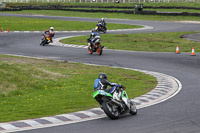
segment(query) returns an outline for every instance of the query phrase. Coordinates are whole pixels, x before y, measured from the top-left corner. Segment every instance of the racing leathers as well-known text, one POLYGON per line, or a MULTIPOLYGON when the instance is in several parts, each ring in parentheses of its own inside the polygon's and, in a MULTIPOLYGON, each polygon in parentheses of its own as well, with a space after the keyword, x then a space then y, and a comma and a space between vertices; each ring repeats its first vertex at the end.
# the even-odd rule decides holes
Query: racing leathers
POLYGON ((96 79, 94 83, 94 89, 97 90, 95 89, 101 90, 105 90, 107 92, 112 94, 116 89, 117 88, 112 86, 114 86, 119 85, 117 83, 113 83, 111 82, 107 79, 96 79), (107 86, 111 86, 112 88, 108 88, 107 90, 107 86))
POLYGON ((104 28, 106 27, 106 23, 105 20, 100 19, 102 20, 98 21, 98 23, 102 26, 100 27, 104 28))
POLYGON ((100 43, 101 39, 101 38, 98 32, 92 32, 90 35, 89 39, 88 37, 88 42, 90 42, 92 48, 92 45, 95 46, 94 43, 97 41, 99 41, 100 43))
MULTIPOLYGON (((118 85, 117 83, 113 83, 111 82, 107 79, 96 79, 94 83, 94 90, 103 90, 107 92, 108 93, 112 94, 113 95, 116 90, 117 94, 117 97, 115 94, 115 99, 119 101, 120 101, 121 97, 121 90, 120 92, 119 87, 122 87, 122 85, 118 85), (107 86, 111 86, 113 88, 107 88, 107 86), (118 87, 113 87, 115 86, 120 86, 118 87)), ((103 103, 100 103, 101 108, 103 106, 101 104, 103 103)))
POLYGON ((44 34, 49 35, 50 39, 51 44, 53 42, 52 38, 54 37, 55 33, 53 30, 45 30, 44 34))

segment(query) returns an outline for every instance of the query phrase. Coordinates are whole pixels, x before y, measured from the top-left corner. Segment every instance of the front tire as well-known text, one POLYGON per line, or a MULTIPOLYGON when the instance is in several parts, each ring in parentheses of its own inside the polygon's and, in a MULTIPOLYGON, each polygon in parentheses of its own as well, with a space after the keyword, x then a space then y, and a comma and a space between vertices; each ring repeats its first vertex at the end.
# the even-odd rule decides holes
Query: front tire
POLYGON ((43 35, 42 38, 40 42, 40 45, 43 46, 45 45, 46 41, 45 37, 43 35))
POLYGON ((43 46, 45 45, 45 41, 41 41, 40 45, 43 46))
POLYGON ((94 46, 90 47, 92 46, 88 46, 88 53, 90 54, 94 53, 93 52, 92 48, 94 48, 94 46))
POLYGON ((44 40, 42 44, 42 46, 45 46, 46 42, 46 40, 44 40))
POLYGON ((102 105, 103 109, 105 113, 110 119, 115 120, 113 119, 118 119, 119 117, 119 112, 115 106, 115 105, 112 104, 107 102, 103 102, 102 105))
POLYGON ((106 31, 107 33, 107 28, 105 27, 103 31, 105 35, 106 31))
POLYGON ((97 28, 96 30, 99 34, 100 32, 100 28, 97 28))
POLYGON ((137 113, 137 109, 135 104, 132 100, 130 103, 130 112, 128 112, 132 115, 136 115, 137 113))

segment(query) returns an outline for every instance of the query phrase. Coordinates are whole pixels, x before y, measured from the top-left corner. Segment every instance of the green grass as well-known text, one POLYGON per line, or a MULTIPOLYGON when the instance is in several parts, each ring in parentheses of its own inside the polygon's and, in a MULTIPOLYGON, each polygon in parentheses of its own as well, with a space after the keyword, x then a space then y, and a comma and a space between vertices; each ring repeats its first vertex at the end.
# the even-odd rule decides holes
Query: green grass
MULTIPOLYGON (((67 31, 78 30, 76 31, 83 30, 90 30, 94 28, 95 28, 97 22, 87 22, 69 21, 57 20, 47 19, 31 18, 17 17, 13 17, 1 16, 0 19, 0 27, 1 27, 5 30, 7 30, 7 27, 9 27, 10 31, 38 31, 50 29, 48 28, 52 26, 55 28, 55 31, 67 31)), ((131 25, 121 24, 114 24, 110 23, 107 25, 108 29, 124 29, 135 28, 139 28, 143 26, 140 26, 131 25)))
POLYGON ((60 16, 77 17, 81 17, 98 18, 110 18, 127 19, 142 20, 167 21, 180 21, 184 20, 191 21, 200 21, 200 17, 196 16, 171 16, 153 15, 143 15, 133 14, 115 13, 96 13, 80 12, 68 11, 64 11, 46 10, 26 10, 22 11, 10 11, 6 13, 15 13, 28 14, 41 15, 56 16, 60 16))
MULTIPOLYGON (((120 34, 110 35, 112 34, 101 35, 102 40, 101 43, 102 45, 111 49, 129 50, 132 51, 144 51, 163 52, 175 52, 176 46, 179 45, 180 51, 181 52, 191 52, 192 47, 195 47, 197 52, 199 52, 200 46, 200 42, 196 42, 180 38, 180 36, 186 34, 191 33, 195 33, 193 32, 165 32, 161 33, 147 33, 127 34, 120 34)), ((72 44, 87 45, 85 41, 88 36, 81 36, 79 37, 75 37, 61 40, 62 43, 72 44)))
MULTIPOLYGON (((153 11, 168 12, 184 12, 195 13, 199 13, 200 11, 200 10, 190 9, 157 9, 147 8, 142 9, 145 11, 153 11)), ((117 8, 103 8, 105 9, 99 8, 66 8, 69 9, 82 9, 86 10, 84 9, 91 10, 126 10, 135 11, 135 9, 123 9, 119 8, 121 9, 117 8)))
POLYGON ((117 68, 113 68, 100 66, 93 66, 76 63, 61 62, 57 61, 49 60, 33 59, 29 58, 0 55, 0 82, 1 80, 0 89, 0 122, 14 121, 24 119, 39 118, 37 117, 49 116, 66 113, 98 107, 98 103, 92 98, 94 80, 98 77, 98 74, 103 72, 108 74, 110 81, 120 83, 126 86, 130 98, 136 97, 146 93, 152 89, 156 86, 157 82, 155 78, 149 75, 134 71, 117 68))
MULTIPOLYGON (((199 13, 200 11, 200 10, 190 9, 158 9, 148 8, 144 8, 143 11, 153 11, 168 12, 184 12, 195 13, 199 13)), ((135 11, 135 9, 128 9, 114 8, 102 8, 104 9, 100 8, 66 8, 69 9, 82 9, 86 10, 84 9, 91 10, 126 10, 135 11)))

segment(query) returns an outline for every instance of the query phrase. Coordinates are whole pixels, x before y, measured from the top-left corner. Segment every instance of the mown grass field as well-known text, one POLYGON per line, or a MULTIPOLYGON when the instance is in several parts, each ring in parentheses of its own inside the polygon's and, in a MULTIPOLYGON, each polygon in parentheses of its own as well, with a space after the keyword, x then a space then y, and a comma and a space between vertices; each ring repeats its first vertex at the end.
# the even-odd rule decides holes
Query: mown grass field
MULTIPOLYGON (((184 12, 195 13, 199 13, 200 11, 200 10, 190 9, 158 9, 148 8, 144 8, 143 11, 152 11, 167 12, 184 12)), ((66 8, 69 9, 80 9, 95 10, 128 10, 135 11, 135 9, 128 9, 114 8, 66 8)))
POLYGON ((82 110, 88 109, 99 106, 97 102, 92 98, 94 80, 97 78, 99 73, 107 73, 110 81, 122 84, 127 87, 128 94, 130 98, 136 97, 146 93, 152 89, 157 85, 157 81, 154 77, 138 72, 130 70, 126 70, 118 68, 114 68, 99 66, 94 66, 86 65, 78 63, 72 63, 49 60, 35 59, 20 57, 16 57, 10 56, 0 55, 0 82, 1 80, 0 89, 0 122, 4 122, 25 119, 36 118, 44 116, 50 116, 58 114, 67 113, 82 110))
MULTIPOLYGON (((180 36, 186 34, 193 33, 195 32, 165 32, 161 33, 147 33, 127 34, 119 34, 113 35, 107 34, 101 35, 102 40, 101 43, 104 46, 110 49, 130 50, 131 51, 144 51, 163 52, 175 52, 176 46, 178 45, 180 49, 181 52, 191 52, 192 47, 196 47, 196 52, 200 52, 199 50, 200 48, 200 42, 196 42, 180 38, 180 36)), ((86 41, 85 43, 85 38, 87 38, 87 36, 79 36, 81 37, 77 37, 69 38, 61 40, 62 43, 70 44, 87 45, 86 41)))
MULTIPOLYGON (((2 27, 6 31, 9 26, 9 30, 12 31, 41 31, 49 29, 49 27, 53 26, 55 29, 55 31, 67 31, 78 30, 76 31, 83 30, 90 30, 94 28, 95 28, 97 22, 87 22, 69 21, 57 20, 47 19, 31 18, 17 17, 13 17, 1 16, 0 19, 0 27, 2 27)), ((107 25, 109 29, 124 29, 135 28, 139 28, 143 26, 130 25, 122 24, 109 24, 107 25)))
MULTIPOLYGON (((62 11, 44 10, 25 10, 21 11, 10 11, 6 13, 14 13, 28 14, 41 15, 56 16, 60 16, 77 17, 81 17, 98 18, 109 18, 126 19, 143 20, 163 21, 181 21, 185 20, 190 21, 200 21, 200 17, 196 16, 171 16, 153 15, 145 15, 133 14, 115 13, 100 13, 82 12, 66 11, 62 11)), ((5 13, 7 12, 3 12, 5 13)))

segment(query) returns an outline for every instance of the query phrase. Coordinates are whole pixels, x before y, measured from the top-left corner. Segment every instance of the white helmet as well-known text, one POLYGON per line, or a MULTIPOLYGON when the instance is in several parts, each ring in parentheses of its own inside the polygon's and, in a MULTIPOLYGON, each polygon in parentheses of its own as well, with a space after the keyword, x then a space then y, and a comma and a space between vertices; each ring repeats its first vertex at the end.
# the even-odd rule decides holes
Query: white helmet
POLYGON ((53 32, 54 28, 55 27, 50 27, 50 31, 51 29, 53 32))
POLYGON ((104 18, 101 18, 102 21, 104 21, 104 18))

